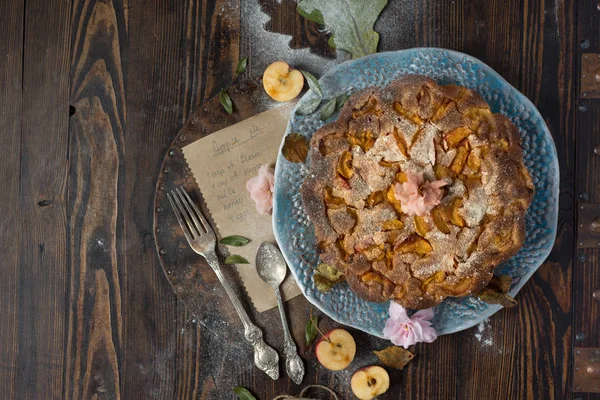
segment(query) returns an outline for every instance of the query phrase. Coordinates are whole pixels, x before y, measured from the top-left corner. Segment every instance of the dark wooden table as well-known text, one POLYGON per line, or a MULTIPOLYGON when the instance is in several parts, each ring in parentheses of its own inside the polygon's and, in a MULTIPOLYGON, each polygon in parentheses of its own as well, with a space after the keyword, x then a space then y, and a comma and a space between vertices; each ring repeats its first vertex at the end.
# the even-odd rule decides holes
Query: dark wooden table
MULTIPOLYGON (((0 397, 8 399, 116 398, 135 399, 233 399, 232 386, 246 386, 262 400, 284 393, 298 394, 300 388, 284 377, 274 382, 251 366, 249 348, 227 344, 242 341, 233 313, 211 314, 200 325, 177 299, 163 273, 156 253, 152 223, 155 185, 166 148, 196 107, 233 82, 238 58, 248 55, 250 64, 242 79, 261 74, 267 64, 281 58, 318 75, 348 57, 327 48, 327 34, 297 15, 293 0, 200 0, 178 1, 4 0, 0 2, 0 205, 0 397), (226 336, 203 327, 229 324, 226 336)), ((377 24, 381 51, 423 46, 443 47, 469 53, 490 65, 536 104, 553 134, 561 164, 561 192, 558 237, 552 254, 518 296, 519 306, 495 314, 479 333, 477 329, 439 338, 434 344, 416 346, 417 357, 402 371, 391 371, 392 387, 382 399, 598 399, 600 395, 580 392, 574 382, 575 360, 580 349, 600 347, 600 304, 591 294, 600 288, 599 250, 578 248, 577 226, 579 204, 600 203, 600 158, 592 151, 600 141, 600 91, 590 74, 600 76, 594 65, 581 72, 584 53, 592 59, 600 49, 600 7, 596 0, 391 0, 377 24)), ((319 367, 311 351, 306 354, 308 372, 303 384, 320 383, 333 388, 345 398, 352 398, 349 386, 350 372, 330 372, 319 367)), ((361 348, 360 363, 375 362, 368 352, 387 343, 352 330, 361 348)))

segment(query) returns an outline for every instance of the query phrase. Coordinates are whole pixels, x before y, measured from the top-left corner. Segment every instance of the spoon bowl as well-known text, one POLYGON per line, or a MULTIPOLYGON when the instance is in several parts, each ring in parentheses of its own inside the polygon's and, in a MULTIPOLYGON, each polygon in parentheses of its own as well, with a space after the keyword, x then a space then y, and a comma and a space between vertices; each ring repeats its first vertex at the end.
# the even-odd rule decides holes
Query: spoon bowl
POLYGON ((285 278, 287 271, 287 266, 281 253, 274 244, 267 242, 263 242, 258 249, 256 259, 256 266, 258 274, 264 282, 275 288, 281 284, 285 278))

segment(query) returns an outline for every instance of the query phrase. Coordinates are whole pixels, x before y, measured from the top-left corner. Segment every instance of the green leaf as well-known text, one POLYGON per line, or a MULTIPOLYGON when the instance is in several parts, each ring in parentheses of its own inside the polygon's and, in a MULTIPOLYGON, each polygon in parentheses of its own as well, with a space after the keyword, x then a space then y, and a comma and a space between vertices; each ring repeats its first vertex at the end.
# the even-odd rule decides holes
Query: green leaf
POLYGON ((231 115, 233 111, 233 105, 231 100, 229 96, 226 91, 222 89, 219 95, 220 101, 221 104, 227 113, 231 115))
POLYGON ((323 95, 321 87, 317 79, 310 73, 306 71, 302 70, 301 71, 308 83, 310 89, 312 89, 314 93, 318 96, 322 98, 323 95))
POLYGON ((242 387, 237 387, 233 388, 234 393, 238 396, 239 399, 244 400, 256 400, 256 399, 246 388, 242 387))
POLYGON ((306 115, 310 114, 316 110, 320 104, 323 98, 322 90, 317 80, 313 75, 306 71, 300 70, 308 83, 310 89, 313 91, 314 95, 310 97, 303 101, 296 111, 296 114, 302 115, 306 115))
POLYGON ((334 48, 344 50, 350 53, 354 59, 376 52, 379 39, 379 34, 372 29, 381 12, 387 4, 387 0, 372 0, 368 1, 362 0, 301 0, 297 7, 298 12, 305 18, 323 25, 332 31, 332 35, 329 40, 329 45, 334 48))
POLYGON ((323 98, 319 97, 310 97, 303 101, 296 111, 296 114, 301 115, 307 115, 313 113, 319 106, 323 98))
POLYGON ((236 75, 239 75, 243 73, 246 69, 248 59, 249 58, 245 57, 241 59, 240 59, 237 65, 236 70, 236 75))
POLYGON ((309 320, 305 328, 305 337, 306 345, 307 347, 311 345, 316 338, 318 333, 318 332, 317 328, 315 324, 319 325, 318 324, 318 317, 312 317, 312 321, 309 317, 309 320))
POLYGON ((234 246, 238 247, 243 246, 249 243, 251 241, 250 240, 244 237, 236 235, 231 235, 233 236, 228 236, 221 239, 219 243, 230 246, 234 246))
POLYGON ((337 100, 338 99, 334 98, 330 100, 322 107, 320 114, 320 119, 323 121, 327 120, 335 111, 336 109, 336 102, 337 100))
POLYGON ((324 21, 322 13, 318 10, 317 9, 313 9, 310 13, 308 13, 302 8, 298 4, 297 9, 298 13, 305 18, 309 20, 318 23, 316 24, 324 25, 324 21))
POLYGON ((248 260, 247 260, 243 257, 239 255, 234 254, 229 256, 224 260, 224 264, 249 264, 248 260))
POLYGON ((308 155, 308 148, 309 146, 307 138, 297 133, 292 133, 285 137, 284 144, 282 148, 282 155, 289 161, 293 163, 303 163, 308 155))
POLYGON ((348 93, 345 93, 337 97, 336 104, 336 111, 341 109, 347 101, 348 100, 350 96, 348 93))

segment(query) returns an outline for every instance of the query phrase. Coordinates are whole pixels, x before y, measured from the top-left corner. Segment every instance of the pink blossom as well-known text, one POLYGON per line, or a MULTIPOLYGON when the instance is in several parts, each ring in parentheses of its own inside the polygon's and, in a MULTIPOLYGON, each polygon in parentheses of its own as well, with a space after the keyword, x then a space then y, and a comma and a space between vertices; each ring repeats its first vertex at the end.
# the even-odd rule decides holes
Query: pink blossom
POLYGON ((434 207, 440 203, 442 193, 440 188, 448 184, 444 180, 424 181, 423 174, 421 173, 414 174, 406 173, 407 181, 401 184, 397 183, 394 188, 394 195, 401 203, 401 207, 403 212, 409 215, 415 215, 422 216, 431 211, 434 207))
POLYGON ((246 184, 246 188, 250 194, 250 196, 255 203, 257 211, 261 214, 270 214, 273 203, 273 194, 274 180, 273 169, 265 164, 260 167, 257 176, 248 180, 246 184))
POLYGON ((391 340, 394 345, 401 346, 407 348, 415 343, 422 342, 430 343, 436 340, 437 336, 437 332, 430 322, 434 315, 433 307, 418 311, 409 318, 405 308, 391 300, 389 310, 390 317, 386 322, 383 332, 384 338, 391 340))

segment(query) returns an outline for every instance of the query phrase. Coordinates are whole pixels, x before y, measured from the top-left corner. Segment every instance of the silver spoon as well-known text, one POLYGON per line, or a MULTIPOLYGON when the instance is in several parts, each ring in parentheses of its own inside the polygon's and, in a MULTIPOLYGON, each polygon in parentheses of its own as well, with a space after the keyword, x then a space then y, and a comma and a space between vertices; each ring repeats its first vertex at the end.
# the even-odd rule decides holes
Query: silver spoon
POLYGON ((286 370, 289 377, 298 385, 302 382, 305 371, 304 365, 301 359, 298 355, 296 346, 291 336, 288 326, 283 306, 281 295, 279 288, 285 277, 287 272, 287 266, 281 253, 276 246, 269 242, 263 242, 259 247, 256 258, 256 265, 257 271, 262 280, 274 288, 279 310, 284 332, 284 354, 286 358, 286 370))

